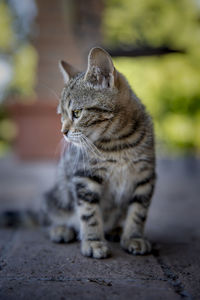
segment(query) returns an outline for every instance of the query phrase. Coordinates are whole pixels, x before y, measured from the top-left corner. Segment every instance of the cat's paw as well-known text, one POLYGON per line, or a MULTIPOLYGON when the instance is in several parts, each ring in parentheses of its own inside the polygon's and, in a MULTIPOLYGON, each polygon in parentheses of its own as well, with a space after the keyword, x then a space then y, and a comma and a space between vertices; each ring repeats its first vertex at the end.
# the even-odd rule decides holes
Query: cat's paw
POLYGON ((137 255, 142 255, 150 253, 152 248, 151 245, 149 241, 143 238, 133 238, 125 239, 125 238, 121 240, 121 244, 122 248, 132 254, 137 255))
POLYGON ((101 258, 105 258, 109 256, 110 256, 110 251, 106 243, 107 242, 101 241, 82 241, 81 246, 81 251, 84 256, 86 256, 101 259, 101 258))
POLYGON ((56 243, 68 243, 75 239, 75 233, 73 229, 68 227, 64 225, 55 225, 57 226, 52 226, 49 231, 49 235, 51 240, 52 241, 56 243))

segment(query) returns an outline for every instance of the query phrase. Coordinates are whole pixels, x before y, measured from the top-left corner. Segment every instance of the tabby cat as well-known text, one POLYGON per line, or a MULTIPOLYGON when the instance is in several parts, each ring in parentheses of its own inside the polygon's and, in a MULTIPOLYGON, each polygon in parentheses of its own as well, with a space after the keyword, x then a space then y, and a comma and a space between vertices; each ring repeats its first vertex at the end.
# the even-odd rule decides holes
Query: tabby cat
POLYGON ((123 75, 114 68, 112 60, 109 54, 101 48, 92 48, 88 57, 88 66, 86 72, 78 72, 74 68, 64 61, 60 61, 60 69, 63 75, 65 83, 57 112, 61 114, 62 132, 68 146, 59 164, 57 181, 54 187, 46 194, 43 211, 50 221, 49 234, 52 241, 57 242, 70 242, 78 236, 81 241, 81 251, 83 255, 95 258, 105 258, 111 253, 104 236, 108 236, 118 228, 122 229, 120 242, 123 249, 133 254, 145 254, 151 252, 151 245, 143 236, 144 226, 155 183, 155 167, 154 136, 152 122, 143 105, 131 89, 123 75))

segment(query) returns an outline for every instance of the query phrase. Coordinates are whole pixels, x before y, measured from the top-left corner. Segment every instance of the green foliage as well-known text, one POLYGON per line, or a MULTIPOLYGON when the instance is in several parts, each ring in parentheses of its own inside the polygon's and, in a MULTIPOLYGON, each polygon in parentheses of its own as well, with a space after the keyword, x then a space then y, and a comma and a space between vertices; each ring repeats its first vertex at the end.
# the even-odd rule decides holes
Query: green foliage
POLYGON ((155 125, 157 137, 170 149, 176 152, 185 152, 194 151, 200 154, 200 72, 199 74, 200 63, 188 60, 186 56, 182 55, 172 55, 168 56, 135 59, 131 58, 118 58, 114 59, 114 63, 117 69, 123 73, 127 78, 132 87, 145 104, 153 117, 155 121, 155 125))
POLYGON ((35 84, 35 78, 37 62, 37 55, 36 51, 33 46, 29 44, 25 44, 20 47, 20 48, 16 53, 14 59, 14 74, 13 79, 11 83, 11 92, 12 90, 15 94, 19 94, 22 97, 29 97, 34 94, 33 89, 33 88, 35 84))
POLYGON ((0 156, 1 156, 10 150, 11 143, 16 136, 17 132, 17 128, 15 123, 11 120, 9 118, 5 109, 1 106, 0 109, 0 156))
POLYGON ((159 57, 131 58, 116 58, 114 61, 118 70, 124 73, 134 90, 143 101, 152 115, 154 119, 158 143, 164 143, 164 148, 170 150, 174 153, 193 153, 200 154, 200 46, 200 8, 197 1, 193 0, 142 0, 138 1, 134 0, 107 0, 104 18, 104 27, 105 45, 112 47, 117 47, 120 45, 140 45, 161 46, 166 45, 176 49, 185 50, 185 54, 171 54, 159 57))
POLYGON ((0 39, 0 50, 3 51, 10 50, 14 44, 15 40, 14 31, 13 33, 12 24, 12 15, 8 7, 5 2, 1 2, 0 5, 0 26, 1 30, 0 39))
POLYGON ((106 44, 115 46, 117 44, 146 44, 157 46, 165 44, 180 48, 187 48, 196 45, 200 40, 200 29, 198 25, 199 16, 199 12, 197 4, 197 1, 193 0, 143 0, 138 1, 138 0, 109 0, 105 1, 106 7, 104 17, 104 35, 106 44))
MULTIPOLYGON (((37 54, 34 48, 29 41, 28 30, 30 25, 27 20, 27 26, 26 30, 21 24, 22 23, 21 16, 17 15, 15 10, 12 5, 12 1, 1 0, 0 5, 0 26, 1 30, 0 39, 0 61, 4 62, 4 68, 8 63, 8 67, 12 66, 12 77, 9 83, 6 82, 6 86, 1 86, 3 89, 0 94, 0 101, 4 101, 9 95, 17 94, 18 98, 25 97, 29 96, 33 94, 34 89, 37 61, 37 54)), ((5 68, 2 72, 6 72, 5 68)))
MULTIPOLYGON (((14 96, 19 100, 29 100, 34 93, 34 88, 36 76, 37 56, 36 51, 30 42, 30 36, 31 24, 34 16, 34 12, 30 14, 26 14, 26 10, 31 3, 27 4, 25 0, 20 2, 20 4, 15 1, 0 0, 0 79, 0 102, 4 102, 7 98, 11 98, 14 96), (20 10, 18 5, 21 5, 20 10), (17 5, 18 11, 16 8, 17 5)), ((8 150, 12 140, 16 137, 17 131, 16 125, 10 120, 5 111, 3 104, 0 104, 0 155, 8 150)), ((29 13, 32 8, 34 8, 34 2, 32 1, 33 5, 29 7, 29 13)))

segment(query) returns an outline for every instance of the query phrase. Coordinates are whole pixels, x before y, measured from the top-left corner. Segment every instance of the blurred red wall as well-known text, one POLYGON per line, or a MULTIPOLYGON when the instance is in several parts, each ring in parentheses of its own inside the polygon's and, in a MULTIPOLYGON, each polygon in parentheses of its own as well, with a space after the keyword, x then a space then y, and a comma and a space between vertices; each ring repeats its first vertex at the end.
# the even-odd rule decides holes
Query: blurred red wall
POLYGON ((16 152, 21 159, 56 159, 59 155, 58 146, 62 137, 60 133, 60 116, 57 115, 56 110, 59 96, 63 86, 62 78, 58 68, 58 60, 63 59, 80 69, 85 67, 87 59, 87 54, 90 48, 101 44, 101 20, 103 9, 103 1, 83 0, 37 0, 38 14, 36 19, 35 38, 33 42, 38 53, 39 60, 37 74, 36 97, 32 104, 14 104, 10 110, 18 126, 18 136, 16 140, 16 152))

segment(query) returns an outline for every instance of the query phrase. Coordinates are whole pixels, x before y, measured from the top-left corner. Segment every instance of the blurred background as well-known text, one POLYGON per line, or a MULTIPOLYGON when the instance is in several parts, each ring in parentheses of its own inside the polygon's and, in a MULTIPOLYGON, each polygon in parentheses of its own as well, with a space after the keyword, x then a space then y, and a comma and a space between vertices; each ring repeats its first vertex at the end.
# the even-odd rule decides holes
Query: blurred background
POLYGON ((132 87, 145 104, 153 117, 157 139, 157 152, 162 156, 192 155, 198 157, 200 153, 200 6, 200 0, 125 0, 57 0, 0 0, 0 152, 0 156, 5 156, 8 152, 13 151, 22 159, 54 159, 59 156, 60 126, 59 116, 56 115, 56 108, 63 83, 58 68, 58 60, 64 59, 82 70, 86 65, 88 50, 94 46, 102 46, 112 55, 116 68, 125 74, 132 87))
MULTIPOLYGON (((58 60, 63 59, 83 70, 86 66, 88 51, 95 46, 102 46, 112 55, 116 68, 124 73, 137 95, 142 99, 154 119, 158 162, 157 167, 158 179, 146 226, 148 239, 160 245, 161 250, 156 260, 162 262, 166 275, 165 280, 172 282, 174 290, 187 299, 192 299, 183 292, 182 281, 189 291, 199 291, 200 213, 200 63, 200 0, 0 0, 0 210, 31 209, 40 206, 42 193, 52 186, 56 176, 56 164, 61 152, 60 116, 55 112, 63 85, 63 80, 58 68, 58 60)), ((6 244, 4 253, 9 250, 15 262, 12 269, 12 259, 2 265, 6 274, 11 274, 12 282, 16 282, 18 291, 24 291, 19 295, 26 295, 28 281, 20 282, 13 280, 16 272, 18 278, 23 278, 31 264, 27 264, 27 257, 38 257, 43 260, 40 265, 49 267, 49 256, 45 249, 47 241, 42 242, 39 249, 33 234, 27 234, 31 238, 26 240, 26 234, 22 232, 17 235, 4 234, 1 242, 6 244), (15 242, 11 243, 11 236, 15 242), (32 246, 26 248, 27 243, 32 246)), ((165 291, 160 287, 161 279, 156 267, 156 275, 149 271, 148 284, 140 284, 142 291, 147 286, 157 284, 159 293, 165 291)), ((147 264, 152 269, 153 264, 149 258, 141 259, 133 266, 142 270, 135 275, 134 282, 139 277, 143 279, 147 264)), ((60 270, 56 262, 56 270, 59 270, 59 279, 69 268, 69 261, 65 260, 60 270)), ((52 266, 44 272, 43 278, 49 278, 49 270, 53 270, 52 266)), ((38 275, 40 260, 33 260, 38 275)), ((16 288, 11 289, 10 281, 8 294, 16 292, 16 288)), ((53 257, 61 258, 58 253, 53 251, 53 257)), ((48 292, 50 285, 55 289, 55 284, 48 283, 48 292)), ((31 271, 29 280, 36 275, 31 271)), ((77 246, 72 252, 77 256, 77 246)), ((45 291, 40 279, 38 284, 45 291)), ((109 271, 106 263, 105 275, 109 271)), ((75 265, 73 260, 72 272, 75 265)), ((116 269, 120 275, 121 270, 116 269)))

